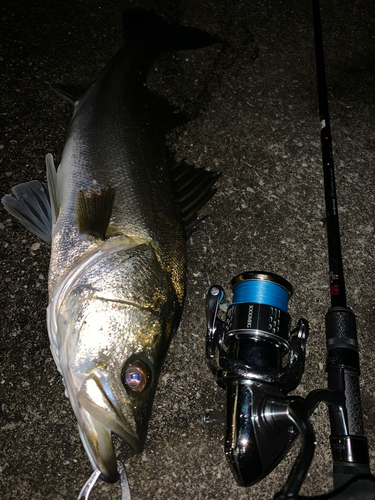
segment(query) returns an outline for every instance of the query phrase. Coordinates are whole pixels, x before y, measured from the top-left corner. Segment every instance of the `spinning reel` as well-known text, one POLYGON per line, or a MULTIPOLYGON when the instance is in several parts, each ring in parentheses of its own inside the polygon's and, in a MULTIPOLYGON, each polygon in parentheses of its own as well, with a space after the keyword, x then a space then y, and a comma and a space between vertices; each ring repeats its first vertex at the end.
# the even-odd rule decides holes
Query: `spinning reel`
POLYGON ((296 329, 290 332, 290 317, 287 311, 288 301, 293 292, 292 286, 284 279, 274 274, 259 272, 247 272, 232 279, 233 301, 228 307, 225 323, 218 316, 219 307, 225 300, 224 290, 219 286, 210 287, 207 298, 207 327, 206 350, 207 362, 219 386, 227 390, 227 423, 225 443, 225 453, 238 484, 242 486, 250 486, 268 474, 284 456, 296 435, 293 425, 301 426, 307 415, 307 407, 302 399, 286 395, 298 386, 304 369, 306 340, 308 335, 308 322, 300 318, 296 329))
MULTIPOLYGON (((349 397, 355 397, 353 386, 348 384, 348 376, 358 380, 356 341, 356 332, 348 322, 353 314, 349 308, 330 308, 326 319, 335 325, 344 324, 340 343, 331 338, 328 360, 328 372, 337 389, 315 390, 305 398, 287 395, 299 385, 304 369, 306 343, 309 331, 308 322, 299 318, 296 328, 292 330, 288 307, 288 301, 294 291, 290 283, 276 274, 263 272, 246 272, 232 279, 233 299, 227 310, 225 322, 219 318, 219 309, 224 305, 225 297, 223 288, 216 285, 210 288, 207 297, 207 320, 206 353, 207 362, 219 386, 226 390, 226 421, 225 454, 237 483, 241 486, 250 486, 261 480, 272 471, 284 457, 297 434, 303 438, 300 452, 283 490, 276 495, 275 499, 296 499, 313 457, 315 436, 309 418, 318 404, 323 401, 329 404, 332 430, 331 445, 334 461, 335 487, 339 488, 353 477, 357 478, 353 487, 358 489, 358 474, 369 475, 367 442, 363 434, 363 427, 350 428, 351 418, 345 405, 349 397)), ((370 485, 371 494, 375 492, 372 476, 365 476, 361 488, 370 485)), ((346 487, 344 496, 328 496, 324 498, 358 498, 349 496, 346 487)), ((362 418, 360 413, 355 419, 361 424, 362 418)), ((213 420, 208 413, 205 418, 206 422, 213 420)))

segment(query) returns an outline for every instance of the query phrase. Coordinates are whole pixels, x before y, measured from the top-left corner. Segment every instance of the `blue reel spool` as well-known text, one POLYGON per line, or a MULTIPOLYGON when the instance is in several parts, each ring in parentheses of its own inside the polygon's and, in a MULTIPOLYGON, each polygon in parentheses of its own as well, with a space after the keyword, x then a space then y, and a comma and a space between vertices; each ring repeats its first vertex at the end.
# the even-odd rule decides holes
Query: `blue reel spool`
POLYGON ((254 271, 240 274, 232 279, 233 301, 228 309, 225 330, 225 343, 231 342, 233 336, 239 338, 243 337, 252 338, 256 341, 265 341, 273 343, 284 353, 289 350, 290 322, 290 317, 288 313, 288 303, 293 291, 292 285, 285 279, 273 273, 254 271))
POLYGON ((237 276, 232 280, 233 292, 233 304, 250 302, 255 303, 266 304, 280 309, 286 313, 288 312, 288 303, 293 291, 292 286, 284 279, 272 273, 248 272, 237 276))

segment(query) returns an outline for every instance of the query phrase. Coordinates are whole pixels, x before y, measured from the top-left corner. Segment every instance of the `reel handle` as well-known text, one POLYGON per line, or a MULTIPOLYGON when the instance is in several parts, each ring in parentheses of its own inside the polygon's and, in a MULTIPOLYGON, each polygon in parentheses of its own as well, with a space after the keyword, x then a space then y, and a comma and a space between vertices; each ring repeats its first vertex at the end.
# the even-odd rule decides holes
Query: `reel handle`
POLYGON ((337 407, 331 406, 329 410, 331 429, 330 437, 334 468, 334 484, 335 488, 339 487, 357 474, 370 474, 367 439, 364 435, 364 430, 359 383, 360 370, 355 315, 349 307, 331 307, 326 314, 326 328, 328 387, 344 396, 345 401, 344 412, 344 426, 342 417, 337 407))

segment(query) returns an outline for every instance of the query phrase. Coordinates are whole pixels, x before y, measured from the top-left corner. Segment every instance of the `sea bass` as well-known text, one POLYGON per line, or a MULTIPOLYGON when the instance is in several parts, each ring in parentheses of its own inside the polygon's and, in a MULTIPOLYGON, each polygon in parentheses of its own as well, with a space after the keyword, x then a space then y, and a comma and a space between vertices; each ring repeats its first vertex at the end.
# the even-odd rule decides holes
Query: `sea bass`
POLYGON ((139 9, 124 12, 124 46, 108 63, 99 77, 89 88, 79 85, 58 84, 53 86, 56 91, 74 104, 74 111, 59 167, 56 172, 52 156, 46 155, 47 185, 35 180, 13 188, 14 197, 7 195, 1 199, 6 209, 32 231, 51 245, 47 323, 52 353, 76 417, 82 442, 94 469, 99 469, 105 479, 112 482, 118 479, 117 464, 111 437, 112 432, 124 439, 136 451, 142 451, 158 378, 171 339, 179 324, 185 295, 186 241, 196 220, 196 213, 212 196, 217 175, 174 160, 165 147, 165 131, 184 122, 184 115, 175 112, 166 100, 153 94, 146 86, 147 69, 163 50, 194 49, 209 45, 217 41, 214 37, 197 29, 171 25, 155 14, 139 9))

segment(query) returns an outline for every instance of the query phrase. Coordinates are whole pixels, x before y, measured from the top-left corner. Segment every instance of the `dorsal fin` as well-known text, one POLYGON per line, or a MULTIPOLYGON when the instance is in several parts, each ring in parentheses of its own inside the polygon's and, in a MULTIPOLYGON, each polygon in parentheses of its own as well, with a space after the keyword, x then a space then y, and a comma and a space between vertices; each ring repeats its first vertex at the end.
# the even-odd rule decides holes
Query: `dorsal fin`
POLYGON ((58 217, 61 203, 59 190, 57 174, 52 154, 48 153, 45 158, 46 164, 46 170, 48 189, 50 199, 52 218, 52 224, 54 224, 58 217))
POLYGON ((104 240, 112 213, 115 196, 115 189, 109 186, 103 188, 98 192, 92 188, 91 192, 87 196, 82 189, 78 192, 77 203, 77 221, 79 232, 83 234, 88 234, 100 239, 104 240))
POLYGON ((221 175, 215 172, 211 172, 204 169, 195 167, 182 160, 173 164, 171 170, 171 175, 176 195, 179 202, 180 209, 185 229, 186 236, 189 237, 193 231, 197 221, 197 212, 210 200, 217 190, 212 187, 221 175))
POLYGON ((56 171, 52 155, 47 153, 46 157, 47 179, 47 184, 39 181, 35 180, 20 184, 11 189, 16 198, 6 194, 2 199, 2 203, 7 211, 21 222, 21 224, 44 241, 51 244, 51 237, 52 227, 58 216, 60 208, 60 202, 56 171))
POLYGON ((20 184, 12 188, 15 198, 10 195, 5 195, 2 199, 2 203, 7 211, 21 222, 21 224, 37 236, 47 243, 51 243, 52 217, 50 201, 47 184, 35 180, 20 184))
POLYGON ((73 104, 77 101, 79 101, 89 88, 92 84, 80 83, 71 83, 73 84, 65 83, 55 83, 50 85, 51 88, 64 99, 72 103, 73 104))

